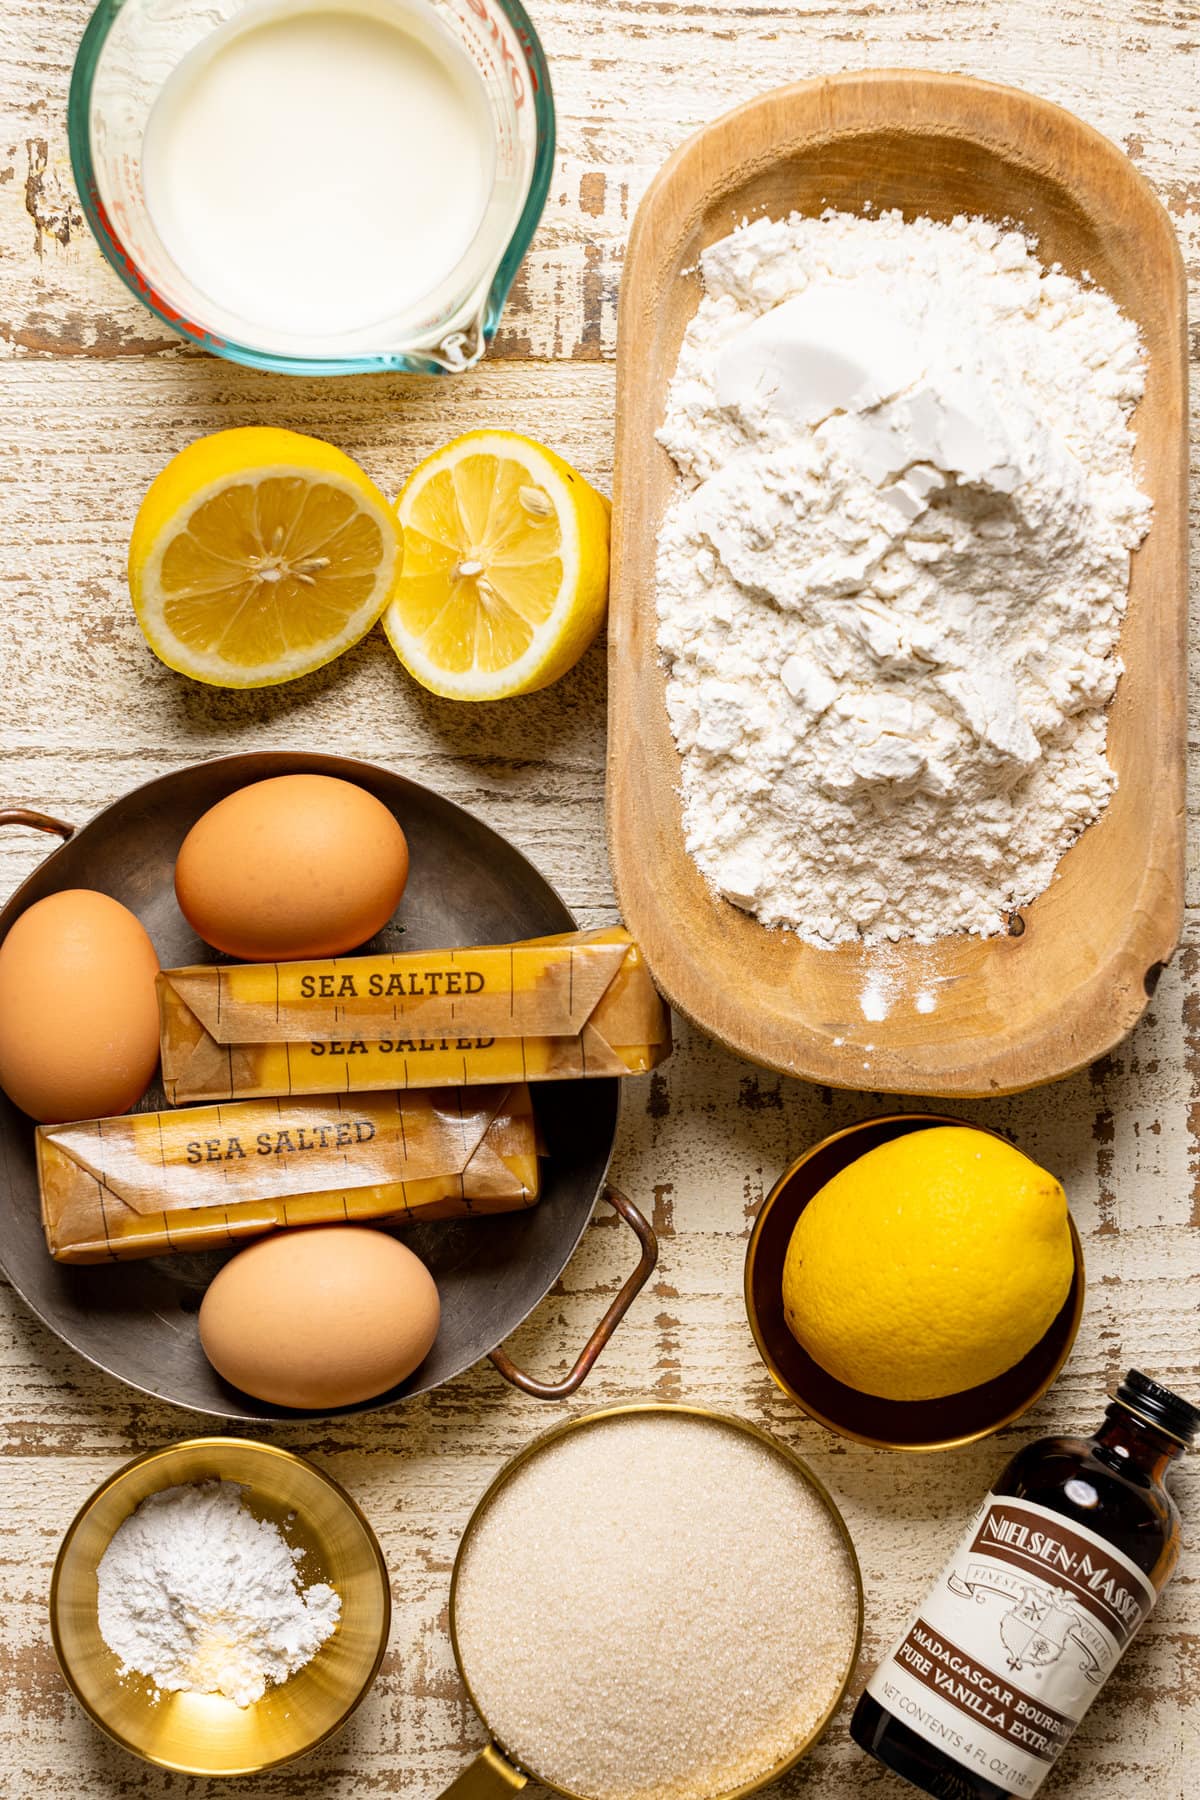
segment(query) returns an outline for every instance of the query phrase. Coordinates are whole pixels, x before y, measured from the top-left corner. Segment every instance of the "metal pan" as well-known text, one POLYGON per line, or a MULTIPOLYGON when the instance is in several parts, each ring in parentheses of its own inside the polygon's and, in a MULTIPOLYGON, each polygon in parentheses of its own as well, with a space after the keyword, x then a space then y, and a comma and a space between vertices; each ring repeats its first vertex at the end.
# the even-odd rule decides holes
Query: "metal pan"
MULTIPOLYGON (((559 1399, 576 1390, 654 1266, 658 1248, 651 1228, 631 1202, 605 1185, 620 1103, 617 1079, 540 1084, 536 1096, 537 1115, 547 1147, 542 1200, 520 1213, 407 1228, 399 1234, 431 1268, 442 1297, 442 1324, 432 1352, 404 1385, 349 1412, 386 1405, 439 1387, 487 1355, 511 1383, 538 1398, 559 1399), (569 1260, 602 1193, 640 1239, 640 1260, 566 1378, 542 1384, 516 1368, 499 1347, 546 1296, 569 1260)), ((575 921, 551 886, 522 854, 465 810, 411 780, 371 764, 315 753, 261 752, 214 759, 150 781, 119 800, 78 831, 62 821, 20 809, 0 811, 0 825, 24 825, 64 839, 0 912, 0 941, 22 911, 49 893, 68 887, 98 888, 126 905, 145 923, 164 967, 215 959, 183 920, 174 898, 173 871, 178 848, 194 821, 214 803, 246 783, 287 773, 321 773, 351 779, 378 797, 401 822, 413 846, 412 871, 397 921, 372 940, 371 949, 416 949, 506 941, 574 929, 575 921)), ((42 1236, 34 1155, 34 1131, 29 1119, 0 1094, 0 1264, 18 1292, 49 1328, 93 1364, 143 1392, 212 1416, 236 1421, 305 1416, 258 1401, 225 1384, 203 1357, 196 1315, 206 1286, 229 1253, 182 1255, 114 1266, 68 1267, 51 1261, 42 1236)), ((152 1110, 164 1104, 157 1084, 141 1104, 152 1110)))

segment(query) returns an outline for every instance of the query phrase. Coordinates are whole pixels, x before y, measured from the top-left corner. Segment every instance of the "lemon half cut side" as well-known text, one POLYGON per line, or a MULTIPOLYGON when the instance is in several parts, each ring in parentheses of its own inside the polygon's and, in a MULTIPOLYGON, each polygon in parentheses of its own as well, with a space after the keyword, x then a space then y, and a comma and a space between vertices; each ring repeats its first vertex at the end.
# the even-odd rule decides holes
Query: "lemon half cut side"
POLYGON ((321 667, 359 640, 378 619, 395 586, 402 559, 402 538, 388 500, 349 456, 321 440, 278 428, 252 427, 220 432, 198 440, 175 457, 152 483, 139 510, 129 548, 129 582, 136 614, 150 647, 166 665, 200 682, 228 688, 257 688, 289 681, 321 667))
POLYGON ((399 660, 424 687, 446 698, 494 701, 539 689, 559 678, 584 654, 601 628, 608 596, 610 503, 555 453, 513 432, 486 429, 461 436, 419 465, 396 501, 404 543, 404 568, 382 622, 399 660))

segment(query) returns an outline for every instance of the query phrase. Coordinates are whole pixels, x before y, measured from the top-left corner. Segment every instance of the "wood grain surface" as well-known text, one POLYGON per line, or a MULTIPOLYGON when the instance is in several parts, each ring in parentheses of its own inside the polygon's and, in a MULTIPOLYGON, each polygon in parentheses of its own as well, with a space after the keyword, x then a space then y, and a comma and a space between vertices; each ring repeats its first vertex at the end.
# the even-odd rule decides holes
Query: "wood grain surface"
MULTIPOLYGON (((605 488, 610 484, 616 293, 631 213, 659 163, 695 127, 768 86, 846 67, 913 65, 964 71, 1020 85, 1070 107, 1129 152, 1172 212, 1193 285, 1200 276, 1200 3, 1188 0, 765 0, 533 0, 559 101, 559 156, 548 207, 492 357, 475 375, 434 383, 384 377, 329 385, 263 377, 179 348, 124 291, 86 235, 72 191, 63 119, 70 63, 87 11, 84 0, 5 0, 0 38, 0 448, 2 452, 0 799, 80 820, 141 779, 200 757, 258 745, 322 748, 378 759, 437 786, 502 829, 542 866, 586 924, 614 917, 603 834, 605 667, 602 644, 556 689, 499 707, 455 708, 414 688, 376 635, 328 671, 256 698, 203 691, 169 674, 142 645, 122 576, 128 531, 142 489, 168 456, 202 431, 261 419, 308 429, 340 442, 392 491, 418 459, 459 430, 491 422, 544 436, 605 488)), ((1133 1037, 1111 1058, 1053 1088, 955 1110, 1003 1129, 1065 1180, 1086 1247, 1090 1295, 1078 1344, 1062 1377, 1034 1414, 999 1439, 939 1458, 901 1458, 845 1445, 802 1419, 772 1386, 755 1355, 739 1297, 746 1233, 761 1196, 798 1148, 882 1104, 761 1074, 685 1028, 672 1062, 629 1090, 613 1174, 654 1217, 663 1243, 660 1269, 570 1410, 646 1394, 702 1401, 755 1419, 801 1450, 840 1498, 862 1557, 869 1616, 862 1679, 938 1566, 1001 1460, 1038 1431, 1092 1425, 1106 1384, 1133 1362, 1196 1395, 1200 1344, 1200 899, 1192 876, 1183 945, 1133 1037)), ((559 1413, 511 1392, 487 1365, 401 1412, 268 1434, 308 1453, 352 1489, 379 1532, 391 1568, 397 1613, 380 1683, 347 1733, 292 1770, 223 1788, 154 1772, 108 1745, 68 1699, 54 1665, 45 1616, 49 1569, 64 1526, 93 1485, 132 1453, 203 1428, 203 1420, 135 1397, 67 1353, 6 1291, 0 1300, 3 1448, 0 1482, 0 1797, 16 1800, 348 1800, 435 1795, 483 1737, 455 1679, 444 1619, 450 1559, 473 1502, 501 1462, 559 1413)), ((1174 1483, 1188 1523, 1183 1568, 1044 1790, 1065 1800, 1194 1800, 1200 1784, 1200 1463, 1193 1458, 1174 1483)), ((560 1285, 513 1345, 528 1367, 561 1373, 628 1267, 630 1239, 601 1213, 560 1285)), ((785 1783, 787 1794, 900 1800, 904 1789, 849 1745, 844 1712, 818 1752, 785 1783)), ((0 891, 7 894, 43 851, 31 833, 6 832, 0 845, 0 891)), ((729 1531, 755 1529, 753 1495, 729 1531)))

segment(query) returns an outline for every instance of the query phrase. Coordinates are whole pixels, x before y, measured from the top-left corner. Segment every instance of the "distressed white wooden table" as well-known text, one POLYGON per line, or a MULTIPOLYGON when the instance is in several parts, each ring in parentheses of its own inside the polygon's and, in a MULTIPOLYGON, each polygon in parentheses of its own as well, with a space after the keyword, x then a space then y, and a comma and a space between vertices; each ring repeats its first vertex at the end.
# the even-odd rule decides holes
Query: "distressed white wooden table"
MULTIPOLYGON (((491 821, 538 861, 585 923, 614 917, 603 841, 604 648, 549 693, 497 707, 455 708, 415 688, 377 635, 319 675, 259 696, 212 693, 169 674, 143 647, 122 575, 128 532, 142 490, 167 457, 201 432, 256 421, 291 425, 338 441, 392 492, 419 459, 458 431, 491 422, 544 436, 603 486, 610 473, 616 297, 629 218, 656 165, 695 127, 758 90, 801 76, 862 65, 921 65, 966 71, 1032 88, 1073 109, 1125 147, 1170 207, 1194 278, 1200 272, 1200 4, 1189 0, 987 0, 533 0, 557 93, 560 150, 545 216, 488 363, 469 378, 297 382, 245 372, 183 349, 127 295, 88 238, 73 194, 64 133, 67 85, 86 0, 7 0, 0 38, 0 442, 4 458, 0 625, 0 795, 80 822, 136 782, 199 758, 254 746, 318 747, 381 760, 439 788, 491 821)), ((762 1193, 801 1146, 880 1104, 764 1076, 683 1030, 673 1062, 628 1092, 614 1174, 656 1221, 662 1265, 574 1407, 639 1396, 682 1397, 745 1413, 801 1449, 840 1498, 859 1547, 868 1595, 864 1673, 932 1575, 998 1463, 1026 1437, 1095 1421, 1106 1383, 1133 1362, 1197 1395, 1200 1358, 1200 921, 1193 887, 1184 944, 1141 1027, 1118 1056, 1051 1090, 959 1111, 1003 1128, 1065 1181, 1086 1245, 1090 1294, 1080 1339, 1063 1378, 1034 1414, 1000 1439, 944 1457, 908 1460, 845 1445, 804 1420, 773 1389, 754 1353, 739 1298, 745 1238, 762 1193)), ((446 1584, 456 1539, 474 1501, 501 1461, 551 1420, 551 1411, 516 1395, 486 1365, 403 1411, 271 1433, 316 1458, 356 1494, 378 1531, 391 1567, 397 1611, 381 1680, 349 1731, 304 1764, 230 1789, 247 1799, 435 1795, 482 1739, 455 1677, 446 1636, 446 1584)), ((128 1455, 205 1427, 202 1419, 133 1396, 64 1349, 0 1289, 0 1794, 7 1800, 206 1800, 221 1789, 152 1771, 107 1744, 70 1701, 56 1671, 45 1620, 49 1566, 69 1516, 94 1485, 128 1455)), ((1047 1788, 1064 1800, 1194 1800, 1200 1789, 1200 1460, 1175 1480, 1189 1539, 1182 1570, 1047 1788)), ((631 1260, 628 1236, 599 1217, 560 1285, 515 1342, 538 1370, 562 1370, 631 1260)), ((908 1791, 853 1750, 842 1714, 818 1752, 784 1785, 834 1799, 908 1791)), ((7 894, 43 853, 43 842, 10 832, 0 846, 0 893, 7 894)), ((753 1495, 729 1532, 755 1529, 753 1495)))

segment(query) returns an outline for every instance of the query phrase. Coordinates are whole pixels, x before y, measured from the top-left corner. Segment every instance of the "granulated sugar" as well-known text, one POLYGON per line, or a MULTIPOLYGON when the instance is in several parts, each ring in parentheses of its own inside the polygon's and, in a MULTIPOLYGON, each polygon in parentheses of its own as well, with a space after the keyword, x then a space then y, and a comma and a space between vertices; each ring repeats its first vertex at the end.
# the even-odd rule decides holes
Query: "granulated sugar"
POLYGON ((504 1749, 530 1771, 591 1800, 703 1800, 754 1780, 795 1752, 828 1710, 847 1674, 854 1651, 857 1617, 856 1582, 843 1538, 815 1492, 785 1458, 728 1425, 682 1414, 617 1416, 569 1435, 520 1469, 481 1519, 464 1554, 456 1601, 456 1629, 465 1673, 486 1720, 504 1749))

